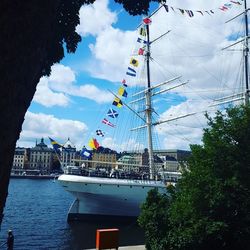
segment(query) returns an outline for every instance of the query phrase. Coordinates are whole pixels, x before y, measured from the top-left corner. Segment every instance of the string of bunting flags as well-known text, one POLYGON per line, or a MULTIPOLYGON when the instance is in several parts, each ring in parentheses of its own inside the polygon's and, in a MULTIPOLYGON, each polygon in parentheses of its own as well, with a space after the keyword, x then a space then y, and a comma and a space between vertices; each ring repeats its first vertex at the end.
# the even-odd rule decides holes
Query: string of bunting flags
MULTIPOLYGON (((219 10, 224 12, 229 10, 235 5, 242 5, 242 0, 236 1, 232 0, 227 2, 216 9, 203 10, 190 10, 179 8, 174 7, 166 4, 162 4, 162 5, 158 10, 163 7, 167 13, 171 10, 174 12, 178 11, 183 15, 187 14, 190 17, 194 17, 195 13, 198 13, 203 16, 205 13, 209 15, 214 14, 215 10, 219 10)), ((142 25, 140 26, 138 34, 137 43, 139 44, 139 48, 136 56, 143 56, 145 52, 147 44, 146 36, 146 25, 150 25, 153 21, 148 17, 143 19, 142 25)), ((127 80, 123 79, 121 82, 122 86, 119 87, 118 92, 119 97, 115 96, 114 101, 113 99, 112 105, 118 108, 124 107, 121 98, 127 98, 128 94, 126 88, 128 87, 127 80)), ((133 56, 130 60, 127 68, 126 75, 128 77, 136 77, 137 73, 137 69, 139 65, 139 60, 133 56)), ((101 146, 95 138, 91 138, 88 143, 88 145, 92 150, 97 149, 101 146)), ((81 154, 82 157, 89 159, 92 157, 92 151, 88 149, 84 146, 82 149, 81 154)), ((120 114, 113 108, 109 108, 107 115, 109 118, 116 119, 120 114)), ((53 139, 49 138, 54 149, 60 155, 60 148, 63 148, 63 146, 55 141, 53 139)), ((114 123, 110 122, 105 116, 101 122, 105 125, 114 128, 116 127, 114 123)), ((98 128, 96 131, 96 135, 101 137, 105 137, 105 132, 98 128)))
MULTIPOLYGON (((117 127, 116 126, 116 125, 108 120, 108 118, 116 119, 118 117, 119 113, 113 108, 109 108, 107 113, 107 117, 109 118, 104 117, 101 122, 103 124, 113 128, 117 127)), ((122 87, 121 85, 118 90, 118 95, 121 97, 125 97, 125 99, 128 95, 128 93, 125 88, 128 86, 125 79, 123 79, 121 83, 122 83, 122 87)), ((100 145, 96 138, 91 138, 88 144, 88 145, 93 151, 93 149, 97 149, 101 146, 100 145)), ((119 97, 115 97, 112 103, 112 105, 117 106, 115 107, 120 108, 123 106, 123 102, 122 101, 119 97)), ((89 150, 84 147, 81 155, 86 158, 90 158, 92 155, 89 150)), ((99 129, 96 130, 96 135, 102 137, 106 136, 105 135, 105 133, 103 130, 99 129)))
POLYGON ((236 1, 232 0, 228 2, 227 2, 224 4, 215 9, 203 10, 190 10, 174 7, 166 4, 162 4, 162 5, 165 9, 167 13, 168 12, 171 10, 174 12, 178 11, 179 12, 183 15, 187 15, 190 17, 194 17, 195 13, 198 13, 203 16, 205 14, 211 15, 215 13, 215 10, 219 10, 224 12, 229 10, 230 9, 235 5, 242 5, 242 3, 241 3, 243 0, 236 1))
MULTIPOLYGON (((127 81, 124 77, 121 82, 121 86, 119 87, 117 92, 117 96, 114 97, 114 98, 112 103, 113 107, 108 109, 107 116, 102 119, 101 123, 108 126, 115 129, 116 125, 112 122, 108 120, 110 119, 114 119, 118 118, 119 114, 119 113, 115 108, 119 109, 123 107, 123 103, 122 98, 127 98, 128 96, 127 88, 128 86, 127 81)), ((144 55, 145 49, 146 44, 147 46, 146 35, 146 25, 148 25, 152 22, 150 18, 144 18, 143 21, 143 26, 140 27, 138 31, 138 35, 137 42, 139 46, 137 56, 141 56, 144 55)), ((139 61, 136 57, 135 54, 134 56, 130 58, 129 65, 127 68, 126 75, 128 77, 136 77, 137 75, 137 70, 139 66, 139 61)), ((97 149, 101 146, 100 145, 96 138, 91 138, 88 144, 88 145, 93 151, 93 149, 97 149)), ((83 147, 81 154, 84 157, 88 159, 92 157, 92 155, 91 150, 86 149, 88 148, 83 147)), ((102 137, 104 137, 106 133, 102 130, 98 128, 97 130, 96 128, 96 135, 102 137)))

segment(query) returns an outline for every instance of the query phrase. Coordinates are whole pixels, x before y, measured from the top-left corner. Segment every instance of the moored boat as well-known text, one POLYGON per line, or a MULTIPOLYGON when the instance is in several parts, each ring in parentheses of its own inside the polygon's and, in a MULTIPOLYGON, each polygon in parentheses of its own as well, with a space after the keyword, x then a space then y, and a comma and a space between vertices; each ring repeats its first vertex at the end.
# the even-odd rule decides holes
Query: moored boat
POLYGON ((69 220, 85 218, 93 218, 93 216, 118 217, 122 218, 129 217, 138 217, 140 210, 140 205, 145 199, 149 190, 157 188, 160 193, 166 192, 166 188, 165 183, 161 181, 147 180, 122 179, 112 178, 106 178, 70 175, 61 175, 58 180, 65 190, 71 193, 76 198, 69 211, 68 218, 69 220))

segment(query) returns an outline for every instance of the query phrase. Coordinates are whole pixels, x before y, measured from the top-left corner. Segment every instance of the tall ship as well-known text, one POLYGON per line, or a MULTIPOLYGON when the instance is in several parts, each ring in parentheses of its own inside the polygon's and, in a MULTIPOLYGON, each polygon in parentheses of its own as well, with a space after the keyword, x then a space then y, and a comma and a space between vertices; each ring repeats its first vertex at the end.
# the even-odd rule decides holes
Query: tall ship
MULTIPOLYGON (((153 15, 163 8, 168 9, 166 5, 162 5, 151 15, 146 17, 138 27, 138 36, 136 41, 136 45, 130 59, 126 74, 126 78, 121 81, 123 87, 119 88, 118 94, 111 91, 114 97, 113 105, 117 108, 107 110, 109 117, 117 118, 117 109, 121 107, 134 118, 127 118, 122 121, 122 125, 133 124, 129 131, 134 134, 136 139, 130 139, 129 148, 126 149, 127 154, 121 155, 119 160, 115 160, 89 159, 93 152, 84 147, 82 153, 83 159, 78 161, 78 166, 68 166, 62 175, 58 179, 59 184, 68 192, 74 196, 75 200, 69 209, 68 220, 73 220, 89 218, 112 217, 112 219, 137 217, 140 212, 140 206, 145 200, 150 189, 156 189, 163 194, 167 194, 167 185, 170 183, 174 185, 176 180, 181 176, 177 172, 175 178, 171 179, 168 171, 164 171, 163 164, 158 158, 155 153, 157 151, 156 147, 154 130, 156 126, 169 122, 192 116, 195 112, 188 113, 166 119, 158 119, 157 108, 153 98, 179 87, 186 85, 189 81, 181 81, 181 76, 175 76, 165 81, 155 84, 151 83, 151 62, 154 60, 151 53, 151 49, 154 44, 160 42, 164 36, 167 36, 171 31, 167 30, 161 35, 151 40, 151 33, 150 29, 153 15), (131 81, 140 83, 132 85, 137 91, 129 96, 126 87, 131 81), (95 168, 104 169, 101 176, 93 175, 89 166, 95 166, 95 168), (135 173, 132 172, 135 168, 139 170, 135 173), (131 160, 134 156, 135 160, 131 160), (109 172, 105 171, 109 168, 109 172)), ((210 105, 210 108, 214 106, 229 102, 233 99, 242 100, 244 97, 247 103, 249 99, 247 58, 248 52, 248 33, 246 33, 245 44, 246 48, 244 54, 246 62, 245 66, 246 80, 246 92, 217 99, 214 105, 210 105)), ((89 145, 97 152, 100 146, 96 139, 92 138, 89 145)), ((105 117, 101 122, 113 128, 118 126, 118 124, 111 122, 105 117)), ((120 135, 124 141, 127 140, 127 132, 122 131, 120 135)), ((103 131, 97 127, 96 131, 99 135, 104 136, 103 131)), ((247 14, 246 0, 245 3, 245 11, 247 14)), ((189 10, 189 17, 192 13, 189 10)))

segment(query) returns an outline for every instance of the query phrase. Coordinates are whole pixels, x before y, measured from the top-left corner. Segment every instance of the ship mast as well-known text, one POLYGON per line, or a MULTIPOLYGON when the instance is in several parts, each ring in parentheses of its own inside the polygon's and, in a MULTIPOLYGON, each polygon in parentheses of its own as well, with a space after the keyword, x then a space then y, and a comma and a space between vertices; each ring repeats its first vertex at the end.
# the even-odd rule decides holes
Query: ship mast
POLYGON ((149 63, 150 57, 150 42, 149 25, 146 25, 147 43, 146 47, 147 47, 146 56, 146 60, 147 80, 147 90, 145 94, 146 100, 146 107, 145 111, 146 117, 146 124, 148 135, 148 144, 149 160, 149 164, 150 178, 153 179, 155 178, 154 160, 153 156, 153 152, 152 133, 152 114, 151 95, 151 90, 150 71, 150 61, 149 63))
POLYGON ((248 33, 248 13, 247 4, 246 0, 244 0, 244 13, 245 27, 245 31, 244 48, 243 52, 244 54, 245 75, 245 83, 246 87, 245 94, 245 103, 246 105, 249 104, 249 83, 248 66, 248 56, 249 52, 248 41, 249 36, 248 33))
POLYGON ((228 96, 215 100, 218 103, 216 103, 210 106, 216 106, 220 104, 224 104, 229 102, 241 100, 244 100, 244 102, 247 106, 249 103, 249 96, 250 98, 249 92, 250 94, 249 87, 249 58, 248 60, 249 54, 249 46, 248 41, 249 37, 248 26, 248 13, 249 9, 247 8, 247 4, 246 0, 244 0, 244 11, 227 21, 225 22, 227 23, 237 18, 243 14, 244 16, 244 20, 245 34, 243 38, 228 46, 221 50, 225 50, 238 44, 243 42, 243 50, 244 66, 243 64, 244 69, 244 73, 245 73, 243 78, 245 83, 245 89, 243 93, 239 93, 228 96))

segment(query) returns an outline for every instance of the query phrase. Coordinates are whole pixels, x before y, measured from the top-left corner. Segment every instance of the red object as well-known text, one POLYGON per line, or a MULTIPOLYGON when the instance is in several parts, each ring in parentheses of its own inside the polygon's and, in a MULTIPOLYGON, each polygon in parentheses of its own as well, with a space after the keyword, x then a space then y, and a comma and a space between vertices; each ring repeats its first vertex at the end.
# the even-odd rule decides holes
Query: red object
POLYGON ((103 123, 112 127, 115 127, 115 125, 110 122, 105 118, 102 120, 102 124, 103 123))
POLYGON ((223 6, 219 8, 220 10, 224 11, 228 10, 228 8, 224 6, 223 6))
POLYGON ((139 48, 138 55, 143 55, 144 53, 144 49, 143 48, 139 48))
POLYGON ((128 87, 127 83, 126 85, 126 80, 124 79, 123 78, 122 83, 124 87, 128 87))
POLYGON ((144 21, 143 22, 148 25, 149 24, 152 22, 150 18, 146 18, 142 20, 144 21))
POLYGON ((99 144, 95 138, 94 140, 94 144, 96 149, 98 149, 99 148, 99 144))
POLYGON ((115 229, 97 229, 96 234, 96 248, 97 250, 106 249, 110 249, 114 248, 118 250, 119 244, 119 229, 115 229))

